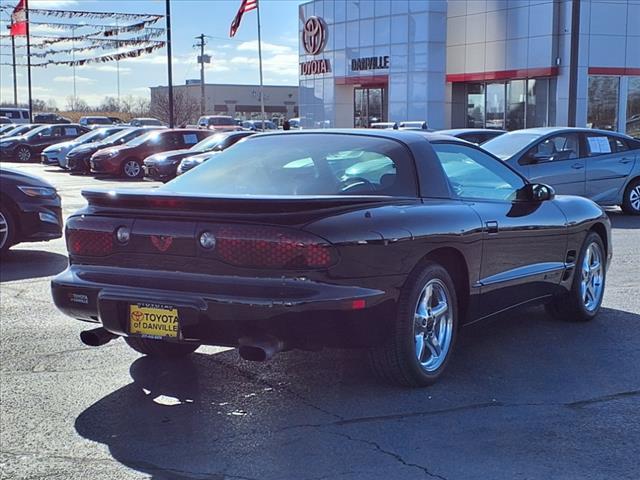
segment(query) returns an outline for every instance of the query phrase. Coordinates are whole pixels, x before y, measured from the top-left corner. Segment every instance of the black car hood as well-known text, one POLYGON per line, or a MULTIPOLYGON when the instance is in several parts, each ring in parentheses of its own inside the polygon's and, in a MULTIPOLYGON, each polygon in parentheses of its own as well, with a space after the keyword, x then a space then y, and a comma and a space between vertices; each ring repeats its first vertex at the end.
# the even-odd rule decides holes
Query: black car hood
POLYGON ((150 161, 156 163, 160 163, 176 161, 193 154, 198 153, 188 149, 179 149, 181 150, 166 151, 154 154, 146 158, 150 161))
POLYGON ((2 182, 17 183, 24 185, 43 187, 47 187, 54 188, 51 184, 39 177, 34 175, 28 174, 23 173, 13 169, 2 166, 0 169, 0 178, 2 182))

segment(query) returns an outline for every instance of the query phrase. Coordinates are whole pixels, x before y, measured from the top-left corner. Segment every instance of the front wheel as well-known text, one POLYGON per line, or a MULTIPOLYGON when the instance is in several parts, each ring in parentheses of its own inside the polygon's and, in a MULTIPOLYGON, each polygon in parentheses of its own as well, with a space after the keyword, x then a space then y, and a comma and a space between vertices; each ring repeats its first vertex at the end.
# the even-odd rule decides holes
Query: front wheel
POLYGON ((370 352, 371 363, 375 372, 387 381, 405 386, 420 387, 431 385, 440 377, 445 369, 454 348, 458 324, 456 291, 450 276, 444 268, 436 263, 429 262, 422 270, 410 276, 400 296, 397 315, 390 338, 383 345, 373 348, 370 352))
POLYGON ((130 159, 125 161, 122 167, 122 173, 125 178, 133 179, 142 178, 144 173, 142 168, 142 164, 137 160, 133 159, 130 159))
POLYGON ((584 242, 575 269, 571 290, 565 294, 556 298, 550 303, 546 305, 547 312, 556 318, 562 320, 584 322, 592 320, 598 313, 603 299, 606 276, 606 254, 602 239, 596 232, 590 232, 584 242))
POLYGON ((32 153, 28 146, 19 146, 16 152, 16 157, 19 162, 24 163, 31 161, 32 153))
POLYGON ((200 346, 199 344, 185 343, 175 343, 143 338, 131 337, 124 337, 126 343, 134 350, 140 353, 150 356, 162 358, 177 358, 187 356, 193 353, 200 346))
POLYGON ((640 179, 637 179, 630 182, 625 191, 623 200, 622 209, 625 213, 633 215, 640 215, 640 179))
POLYGON ((3 206, 0 210, 0 254, 4 253, 12 246, 15 235, 15 224, 12 216, 10 212, 3 206))

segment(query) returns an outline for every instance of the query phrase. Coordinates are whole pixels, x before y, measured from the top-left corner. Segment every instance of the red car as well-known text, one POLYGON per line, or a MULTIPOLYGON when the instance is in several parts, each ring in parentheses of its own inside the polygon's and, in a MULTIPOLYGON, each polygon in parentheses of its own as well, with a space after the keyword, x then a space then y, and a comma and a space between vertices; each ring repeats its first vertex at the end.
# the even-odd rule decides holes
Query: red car
POLYGON ((121 176, 127 178, 140 178, 144 177, 143 164, 144 159, 151 155, 165 151, 189 148, 215 132, 211 130, 191 129, 175 129, 173 130, 155 130, 134 139, 126 144, 101 150, 91 156, 90 165, 92 173, 103 173, 121 176))

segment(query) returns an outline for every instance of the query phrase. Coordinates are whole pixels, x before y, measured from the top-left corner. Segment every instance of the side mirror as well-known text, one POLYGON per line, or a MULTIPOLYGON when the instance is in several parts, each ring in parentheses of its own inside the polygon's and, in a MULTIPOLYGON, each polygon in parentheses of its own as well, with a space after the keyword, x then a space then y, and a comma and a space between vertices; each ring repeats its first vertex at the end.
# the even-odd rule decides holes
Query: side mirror
POLYGON ((555 190, 549 185, 533 183, 534 184, 528 184, 518 191, 517 199, 521 201, 536 202, 541 202, 551 200, 555 197, 555 190))

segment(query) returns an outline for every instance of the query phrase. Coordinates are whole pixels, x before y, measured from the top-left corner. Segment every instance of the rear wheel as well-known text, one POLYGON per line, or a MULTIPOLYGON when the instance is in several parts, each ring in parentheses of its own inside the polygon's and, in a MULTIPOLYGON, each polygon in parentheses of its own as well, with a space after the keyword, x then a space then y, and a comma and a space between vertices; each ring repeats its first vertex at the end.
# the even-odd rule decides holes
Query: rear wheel
POLYGON ((374 371, 386 381, 412 387, 420 387, 432 384, 441 376, 447 365, 455 344, 457 329, 457 299, 454 285, 448 272, 438 264, 430 262, 420 271, 410 276, 400 296, 397 317, 394 322, 392 334, 384 345, 371 349, 370 358, 374 371))
POLYGON ((16 157, 19 162, 25 163, 30 161, 32 156, 32 153, 29 147, 25 146, 20 146, 16 151, 16 157))
POLYGON ((12 216, 11 212, 7 208, 3 206, 0 210, 0 254, 5 252, 12 246, 15 236, 15 223, 12 216))
POLYGON ((131 348, 140 353, 150 356, 164 358, 174 358, 183 357, 192 354, 200 346, 199 344, 185 343, 175 343, 143 338, 131 337, 124 337, 125 341, 131 348))
POLYGON ((603 298, 606 276, 606 258, 605 249, 601 238, 596 232, 590 232, 586 238, 576 265, 572 286, 569 292, 556 298, 546 306, 547 312, 557 319, 571 321, 580 321, 585 322, 593 319, 599 311, 603 298))
POLYGON ((622 207, 623 211, 628 214, 635 215, 640 215, 640 179, 635 179, 628 185, 625 191, 624 196, 622 207))
POLYGON ((123 163, 122 170, 122 175, 126 178, 134 179, 135 178, 142 178, 143 174, 142 164, 138 160, 134 159, 128 159, 123 163))

